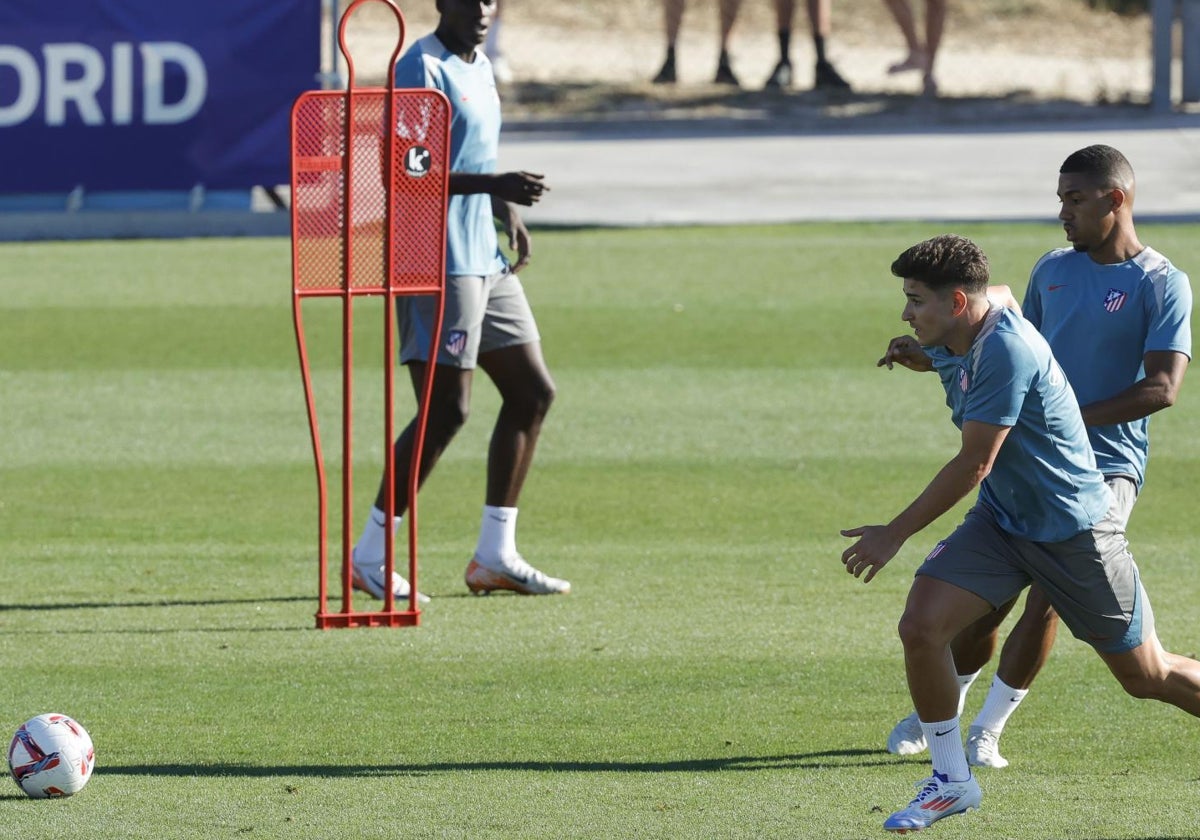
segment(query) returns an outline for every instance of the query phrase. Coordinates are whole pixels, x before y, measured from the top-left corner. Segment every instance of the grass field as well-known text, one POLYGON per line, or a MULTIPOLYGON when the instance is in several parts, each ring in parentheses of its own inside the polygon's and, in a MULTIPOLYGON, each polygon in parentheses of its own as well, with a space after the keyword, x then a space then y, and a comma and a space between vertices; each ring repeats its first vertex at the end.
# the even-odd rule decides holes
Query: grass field
MULTIPOLYGON (((574 582, 569 598, 470 597, 460 579, 479 525, 485 445, 497 399, 480 379, 472 419, 422 493, 422 587, 434 597, 417 629, 316 631, 315 483, 290 316, 289 243, 266 239, 0 245, 0 732, 42 711, 66 712, 90 728, 99 770, 85 792, 66 801, 28 801, 12 783, 0 791, 0 824, 10 837, 171 838, 871 838, 927 772, 926 759, 898 759, 882 749, 891 724, 910 709, 895 626, 914 566, 962 508, 918 535, 870 587, 850 579, 840 567, 841 528, 889 519, 920 490, 957 444, 936 378, 874 368, 888 338, 900 334, 901 290, 886 268, 900 249, 941 229, 919 225, 817 225, 761 228, 540 232, 537 263, 525 275, 559 391, 522 504, 521 549, 534 564, 574 582)), ((1179 840, 1200 837, 1197 722, 1176 710, 1127 698, 1092 653, 1064 632, 1049 666, 1004 736, 1010 769, 982 772, 984 810, 934 827, 938 838, 1179 840)), ((1150 477, 1130 530, 1165 644, 1180 653, 1200 653, 1195 481, 1200 465, 1200 383, 1190 383, 1177 406, 1154 420, 1150 477)), ((373 496, 380 455, 377 310, 362 308, 357 511, 373 496)), ((1062 236, 1052 225, 959 226, 989 251, 996 279, 1023 290, 1029 266, 1062 236)), ((327 436, 337 435, 336 305, 307 304, 327 436)), ((1194 226, 1142 226, 1143 240, 1200 272, 1200 239, 1194 226)), ((981 704, 988 671, 968 704, 968 716, 981 704)))

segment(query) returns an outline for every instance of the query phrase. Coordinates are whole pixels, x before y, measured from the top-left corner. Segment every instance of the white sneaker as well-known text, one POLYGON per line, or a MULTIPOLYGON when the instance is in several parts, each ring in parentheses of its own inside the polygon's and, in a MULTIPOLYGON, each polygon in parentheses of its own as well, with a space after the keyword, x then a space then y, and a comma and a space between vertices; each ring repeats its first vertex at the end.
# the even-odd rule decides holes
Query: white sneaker
MULTIPOLYGON (((365 592, 380 600, 384 600, 384 564, 363 563, 353 562, 352 567, 352 588, 365 592)), ((395 601, 409 600, 411 592, 411 587, 408 581, 398 573, 393 572, 392 579, 392 588, 395 601)), ((427 603, 431 600, 428 595, 418 592, 416 599, 418 603, 427 603)))
POLYGON ((484 595, 496 590, 506 590, 526 595, 569 594, 571 586, 568 581, 548 576, 531 566, 520 556, 505 562, 502 568, 498 569, 483 565, 476 554, 470 562, 464 574, 465 581, 471 592, 477 595, 484 595))
POLYGON ((917 784, 919 792, 906 808, 889 816, 883 826, 885 830, 901 834, 925 829, 938 820, 947 817, 977 809, 981 802, 981 791, 973 775, 965 781, 951 782, 943 775, 934 773, 931 777, 917 784))
POLYGON ((888 738, 887 749, 889 753, 905 756, 918 754, 924 752, 927 748, 927 741, 916 712, 915 711, 895 724, 888 738))
POLYGON ((998 744, 1000 734, 977 726, 971 725, 969 729, 966 744, 966 754, 968 763, 972 766, 985 766, 999 769, 1008 766, 1009 762, 999 753, 998 744))

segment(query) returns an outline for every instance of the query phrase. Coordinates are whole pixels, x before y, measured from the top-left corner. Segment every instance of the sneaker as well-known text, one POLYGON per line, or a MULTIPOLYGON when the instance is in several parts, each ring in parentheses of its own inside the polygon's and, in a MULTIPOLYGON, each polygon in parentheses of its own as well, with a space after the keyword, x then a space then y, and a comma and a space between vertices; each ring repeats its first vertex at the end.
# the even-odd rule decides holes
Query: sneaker
MULTIPOLYGON (((384 564, 352 563, 352 588, 367 593, 380 600, 384 599, 384 564)), ((398 573, 393 572, 392 579, 393 597, 397 601, 410 599, 411 587, 409 582, 398 573)), ((426 595, 418 591, 416 599, 418 603, 428 603, 431 599, 426 595)))
POLYGON ((739 80, 733 72, 728 54, 722 51, 714 79, 714 84, 731 86, 736 88, 740 86, 739 80))
POLYGON ((913 712, 895 725, 888 738, 887 749, 889 753, 903 756, 920 754, 927 749, 927 741, 916 712, 913 712))
POLYGON ((673 53, 669 53, 657 75, 651 80, 653 84, 674 84, 677 80, 675 58, 673 53))
POLYGON ((966 754, 968 762, 971 766, 982 766, 1000 769, 1008 766, 1009 762, 999 753, 998 744, 1000 734, 977 726, 970 726, 966 743, 966 754))
POLYGON ((965 781, 951 783, 945 776, 935 772, 931 777, 917 784, 919 792, 906 808, 889 816, 883 826, 885 830, 901 834, 925 829, 940 819, 977 809, 981 802, 981 791, 973 775, 965 781))
POLYGON ((790 62, 781 60, 776 66, 764 84, 764 88, 768 90, 786 90, 791 88, 793 80, 793 69, 790 62))
POLYGON ((827 61, 822 61, 815 64, 814 83, 814 89, 850 91, 851 85, 841 76, 833 65, 827 61))
POLYGON ((464 574, 465 581, 472 594, 485 595, 498 590, 506 590, 526 595, 569 594, 571 586, 568 581, 551 577, 532 567, 519 556, 507 563, 505 568, 501 570, 487 567, 481 564, 476 556, 471 560, 464 574))

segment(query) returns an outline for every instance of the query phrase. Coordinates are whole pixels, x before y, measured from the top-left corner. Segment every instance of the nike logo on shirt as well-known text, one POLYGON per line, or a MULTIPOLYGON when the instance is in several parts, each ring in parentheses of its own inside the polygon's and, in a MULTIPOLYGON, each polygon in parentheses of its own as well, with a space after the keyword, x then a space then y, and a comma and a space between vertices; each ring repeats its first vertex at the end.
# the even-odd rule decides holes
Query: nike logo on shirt
POLYGON ((1054 291, 1065 287, 1069 284, 1055 284, 1047 286, 1047 291, 1054 291))

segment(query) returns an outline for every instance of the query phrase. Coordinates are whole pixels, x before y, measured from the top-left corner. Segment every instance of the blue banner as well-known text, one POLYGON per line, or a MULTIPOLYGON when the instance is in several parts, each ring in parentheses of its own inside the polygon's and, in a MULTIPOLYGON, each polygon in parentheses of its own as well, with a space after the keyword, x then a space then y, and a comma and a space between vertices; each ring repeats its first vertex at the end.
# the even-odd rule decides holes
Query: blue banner
POLYGON ((321 0, 3 0, 0 13, 0 193, 65 192, 81 186, 86 190, 180 190, 200 184, 209 189, 237 189, 289 183, 290 109, 298 94, 319 87, 321 0))

